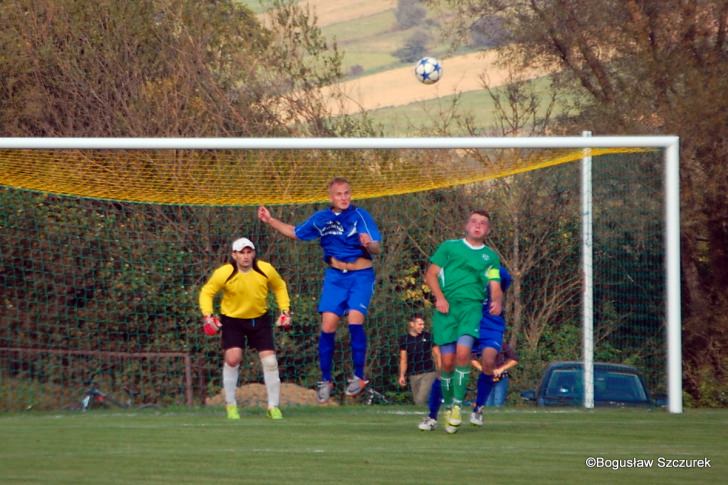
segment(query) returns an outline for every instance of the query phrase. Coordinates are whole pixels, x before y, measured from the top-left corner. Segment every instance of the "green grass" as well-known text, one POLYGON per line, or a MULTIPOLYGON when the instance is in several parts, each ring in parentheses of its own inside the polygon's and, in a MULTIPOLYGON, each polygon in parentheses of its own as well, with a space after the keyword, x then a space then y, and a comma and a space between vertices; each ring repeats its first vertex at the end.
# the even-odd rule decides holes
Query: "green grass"
POLYGON ((338 44, 344 46, 365 42, 373 40, 377 41, 381 44, 388 45, 388 42, 382 40, 381 35, 392 32, 396 29, 396 21, 393 10, 388 10, 371 15, 324 26, 321 31, 328 37, 336 37, 338 44))
MULTIPOLYGON (((393 9, 368 16, 325 26, 321 30, 328 39, 336 40, 337 44, 344 53, 342 67, 345 74, 355 65, 361 65, 364 69, 364 74, 372 74, 384 70, 407 65, 391 54, 404 45, 407 40, 418 30, 425 30, 430 32, 431 36, 428 47, 428 55, 442 56, 449 52, 450 46, 440 43, 441 34, 437 28, 422 25, 403 30, 398 27, 393 9)), ((435 14, 429 13, 430 18, 435 14)))
MULTIPOLYGON (((415 131, 421 130, 426 131, 440 123, 442 123, 456 96, 449 95, 396 107, 385 108, 369 111, 368 115, 373 122, 382 127, 383 133, 389 136, 399 136, 410 135, 415 131)), ((490 127, 495 123, 494 104, 489 94, 484 90, 466 92, 461 94, 456 112, 460 116, 472 116, 475 126, 484 127, 490 127)), ((538 95, 546 96, 550 78, 546 76, 529 82, 538 95)), ((505 88, 494 88, 496 93, 502 93, 505 88)), ((552 114, 556 115, 560 112, 557 106, 552 114)), ((458 136, 465 133, 453 133, 458 136)))
POLYGON ((409 406, 348 406, 339 408, 295 408, 285 410, 286 418, 279 423, 265 419, 261 410, 246 410, 239 423, 225 420, 220 409, 181 410, 164 412, 124 413, 93 411, 86 414, 60 413, 23 413, 0 415, 0 473, 3 483, 360 483, 584 483, 709 483, 728 475, 728 441, 725 434, 728 424, 728 410, 688 410, 682 415, 670 415, 662 411, 634 410, 502 410, 489 415, 484 429, 465 425, 454 437, 441 431, 421 432, 415 428, 422 415, 409 406), (712 469, 668 470, 654 466, 648 469, 587 469, 585 459, 591 456, 611 459, 710 458, 712 469))
POLYGON ((270 7, 269 2, 261 2, 261 0, 236 0, 237 2, 246 6, 254 13, 258 14, 267 11, 270 7))

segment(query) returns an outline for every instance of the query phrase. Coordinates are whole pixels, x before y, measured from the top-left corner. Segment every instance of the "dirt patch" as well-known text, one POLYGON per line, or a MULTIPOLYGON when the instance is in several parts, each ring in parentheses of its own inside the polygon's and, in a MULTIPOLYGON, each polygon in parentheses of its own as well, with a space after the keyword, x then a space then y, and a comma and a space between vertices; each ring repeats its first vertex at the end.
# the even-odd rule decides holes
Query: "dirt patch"
MULTIPOLYGON (((281 383, 281 390, 280 403, 282 407, 293 405, 319 405, 316 399, 316 394, 314 390, 288 383, 281 383)), ((245 407, 267 407, 267 395, 265 385, 258 383, 244 385, 237 388, 236 394, 236 398, 239 405, 245 407)), ((224 404, 224 392, 222 389, 218 394, 206 400, 206 405, 211 406, 220 406, 224 404)), ((327 405, 337 406, 333 401, 327 405)))
MULTIPOLYGON (((487 74, 490 85, 494 87, 503 85, 509 82, 508 71, 495 65, 497 50, 489 50, 441 59, 443 67, 443 78, 435 85, 426 85, 418 82, 414 75, 414 65, 382 72, 341 83, 335 86, 324 88, 323 93, 324 97, 330 99, 329 108, 334 115, 350 114, 382 108, 406 105, 415 102, 451 95, 458 93, 483 89, 481 77, 483 73, 487 74), (340 90, 344 95, 341 103, 331 95, 340 90)), ((519 79, 524 80, 532 79, 547 74, 544 70, 533 69, 520 73, 519 79)))

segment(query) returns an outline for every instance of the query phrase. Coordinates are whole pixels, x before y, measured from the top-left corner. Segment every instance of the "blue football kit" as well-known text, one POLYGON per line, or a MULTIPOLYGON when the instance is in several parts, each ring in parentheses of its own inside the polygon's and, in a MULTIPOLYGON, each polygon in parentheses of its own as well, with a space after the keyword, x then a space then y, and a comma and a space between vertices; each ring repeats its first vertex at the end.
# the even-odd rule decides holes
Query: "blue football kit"
POLYGON ((315 213, 305 221, 295 227, 295 234, 298 239, 308 241, 319 239, 324 255, 324 260, 328 263, 332 257, 344 262, 352 262, 361 257, 372 259, 360 242, 359 237, 360 233, 367 233, 373 241, 377 242, 381 241, 381 235, 376 224, 370 214, 363 209, 352 204, 345 210, 337 214, 331 207, 315 213))
MULTIPOLYGON (((352 204, 345 210, 337 213, 331 207, 315 213, 305 221, 295 227, 295 234, 298 239, 306 241, 319 239, 324 261, 330 263, 332 257, 344 262, 353 262, 360 258, 372 259, 359 240, 359 235, 366 232, 374 242, 381 242, 381 235, 375 222, 367 211, 352 204)), ((330 267, 325 270, 323 286, 318 308, 318 312, 332 312, 341 317, 350 310, 356 310, 366 315, 373 292, 375 277, 374 270, 370 268, 352 271, 343 271, 330 267)))

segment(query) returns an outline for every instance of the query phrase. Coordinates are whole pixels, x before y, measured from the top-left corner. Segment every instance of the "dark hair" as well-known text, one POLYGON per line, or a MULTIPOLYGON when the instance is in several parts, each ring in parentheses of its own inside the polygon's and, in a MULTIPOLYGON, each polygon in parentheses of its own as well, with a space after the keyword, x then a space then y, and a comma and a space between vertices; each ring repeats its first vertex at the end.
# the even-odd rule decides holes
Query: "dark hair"
MULTIPOLYGON (((238 271, 237 262, 231 256, 227 264, 231 264, 233 267, 233 272, 229 275, 225 281, 225 284, 235 276, 238 271)), ((269 278, 259 267, 257 258, 253 258, 252 266, 253 270, 257 272, 263 276, 267 279, 269 278)))
POLYGON ((410 317, 409 321, 412 322, 416 320, 417 319, 422 319, 424 322, 424 318, 423 314, 419 313, 413 313, 410 317))
POLYGON ((490 217, 489 212, 483 209, 477 209, 475 210, 471 210, 469 217, 475 214, 480 215, 487 218, 489 221, 490 219, 490 217))

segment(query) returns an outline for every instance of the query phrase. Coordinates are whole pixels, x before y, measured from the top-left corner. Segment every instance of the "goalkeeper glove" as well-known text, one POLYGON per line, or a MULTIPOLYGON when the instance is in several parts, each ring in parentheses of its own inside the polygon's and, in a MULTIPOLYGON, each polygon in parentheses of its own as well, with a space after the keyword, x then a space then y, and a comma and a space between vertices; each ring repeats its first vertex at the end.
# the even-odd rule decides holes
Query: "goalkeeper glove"
POLYGON ((203 316, 203 330, 206 335, 210 336, 214 336, 218 332, 222 325, 218 316, 215 315, 203 316))
POLYGON ((289 330, 291 329, 292 321, 290 315, 288 311, 283 311, 280 315, 276 323, 276 325, 284 330, 289 330))

